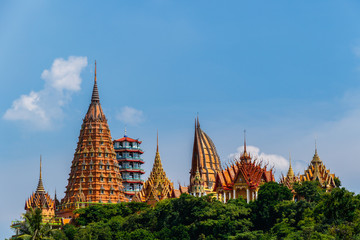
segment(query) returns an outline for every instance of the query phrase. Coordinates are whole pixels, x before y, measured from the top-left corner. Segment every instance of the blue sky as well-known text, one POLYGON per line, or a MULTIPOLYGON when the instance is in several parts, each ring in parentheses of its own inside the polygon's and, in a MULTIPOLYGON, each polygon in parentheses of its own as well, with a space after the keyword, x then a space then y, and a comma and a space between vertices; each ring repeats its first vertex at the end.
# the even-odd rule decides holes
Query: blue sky
POLYGON ((359 194, 360 98, 360 3, 356 1, 319 1, 303 2, 283 1, 111 1, 101 4, 97 1, 9 1, 0 2, 0 111, 1 147, 0 190, 6 197, 0 198, 0 237, 10 236, 10 220, 19 219, 25 201, 36 188, 39 156, 43 156, 43 175, 45 187, 52 195, 56 187, 59 197, 63 195, 82 120, 89 104, 93 82, 94 63, 97 59, 99 88, 101 103, 109 122, 113 139, 122 137, 126 124, 129 136, 143 140, 146 176, 151 168, 155 153, 156 131, 159 130, 160 152, 165 170, 172 182, 188 183, 194 129, 194 119, 198 112, 202 129, 213 139, 222 161, 226 162, 230 155, 239 152, 243 143, 243 129, 247 130, 247 141, 253 151, 276 166, 276 176, 287 170, 290 151, 295 171, 302 173, 312 158, 314 151, 314 139, 317 138, 319 155, 327 167, 339 177, 346 188, 359 194))

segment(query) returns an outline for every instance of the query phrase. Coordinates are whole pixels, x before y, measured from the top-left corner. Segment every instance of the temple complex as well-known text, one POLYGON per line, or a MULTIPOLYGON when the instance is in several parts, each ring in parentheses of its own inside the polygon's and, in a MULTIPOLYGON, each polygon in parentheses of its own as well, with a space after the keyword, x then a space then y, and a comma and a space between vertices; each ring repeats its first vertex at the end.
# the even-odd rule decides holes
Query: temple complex
POLYGON ((305 171, 303 175, 300 175, 300 180, 301 182, 306 181, 318 181, 321 187, 329 191, 333 188, 336 187, 335 180, 335 174, 331 174, 329 169, 327 169, 318 155, 317 151, 317 147, 315 145, 315 153, 311 162, 307 169, 305 171))
POLYGON ((77 146, 72 163, 64 198, 61 201, 59 206, 57 206, 57 215, 64 218, 69 218, 74 217, 73 211, 80 207, 84 207, 93 203, 116 203, 128 200, 124 195, 122 181, 109 127, 101 106, 100 101, 97 84, 96 71, 96 61, 95 63, 95 72, 94 85, 90 105, 83 121, 80 132, 77 146))
POLYGON ((149 177, 143 186, 142 190, 133 197, 133 201, 138 202, 145 202, 151 205, 155 205, 158 202, 165 199, 172 198, 178 193, 175 190, 173 184, 167 177, 165 172, 163 168, 159 152, 158 137, 157 138, 157 146, 155 158, 152 170, 149 177))
POLYGON ((125 133, 124 137, 113 141, 115 151, 117 160, 119 164, 121 176, 123 181, 122 181, 124 188, 124 194, 130 201, 136 193, 140 191, 143 183, 141 176, 145 173, 141 165, 145 163, 141 157, 143 153, 142 149, 140 147, 141 141, 127 137, 125 129, 125 133))
POLYGON ((192 157, 192 161, 190 173, 190 183, 189 190, 190 194, 195 195, 202 195, 207 194, 213 192, 214 187, 217 173, 221 171, 221 162, 217 152, 214 144, 210 138, 200 127, 199 118, 195 119, 195 129, 193 151, 192 157), (202 190, 197 189, 200 187, 202 190))
POLYGON ((55 202, 45 190, 43 184, 42 180, 41 161, 41 156, 40 159, 40 175, 37 188, 35 192, 33 193, 25 203, 25 209, 27 213, 30 209, 34 209, 38 208, 42 210, 43 220, 44 222, 48 222, 53 218, 55 217, 55 202))
POLYGON ((266 166, 261 166, 261 162, 252 159, 250 155, 246 150, 246 139, 244 142, 244 151, 241 155, 239 160, 235 160, 234 164, 228 167, 219 173, 216 178, 216 183, 214 189, 217 195, 217 198, 221 201, 226 202, 230 199, 236 199, 240 197, 246 199, 248 203, 252 200, 256 200, 258 195, 258 191, 261 185, 267 182, 275 181, 272 169, 267 170, 266 166))

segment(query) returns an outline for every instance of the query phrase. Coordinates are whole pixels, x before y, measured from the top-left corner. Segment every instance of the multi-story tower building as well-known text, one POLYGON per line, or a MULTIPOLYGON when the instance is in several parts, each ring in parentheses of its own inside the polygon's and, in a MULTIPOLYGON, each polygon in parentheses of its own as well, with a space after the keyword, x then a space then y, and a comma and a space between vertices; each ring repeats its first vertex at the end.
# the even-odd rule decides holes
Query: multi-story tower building
POLYGON ((141 141, 127 137, 125 130, 125 134, 123 138, 118 139, 113 142, 116 155, 118 161, 123 182, 125 196, 126 196, 130 201, 136 193, 140 191, 143 183, 141 176, 145 173, 141 165, 145 163, 141 157, 143 153, 142 149, 140 147, 141 141))
POLYGON ((195 121, 195 129, 193 151, 191 168, 190 173, 190 180, 189 193, 195 195, 199 195, 198 186, 199 175, 203 182, 203 190, 201 190, 201 195, 207 194, 213 192, 214 187, 217 173, 221 171, 221 162, 217 152, 214 144, 211 139, 200 127, 199 119, 197 118, 195 121), (195 188, 198 190, 194 193, 195 188))
POLYGON ((61 201, 60 206, 57 207, 57 212, 60 217, 74 217, 73 211, 78 208, 86 206, 95 203, 115 203, 128 200, 124 195, 122 181, 109 127, 101 106, 100 101, 97 84, 96 73, 96 62, 95 64, 95 77, 92 95, 91 102, 82 124, 77 146, 72 163, 64 198, 61 201))

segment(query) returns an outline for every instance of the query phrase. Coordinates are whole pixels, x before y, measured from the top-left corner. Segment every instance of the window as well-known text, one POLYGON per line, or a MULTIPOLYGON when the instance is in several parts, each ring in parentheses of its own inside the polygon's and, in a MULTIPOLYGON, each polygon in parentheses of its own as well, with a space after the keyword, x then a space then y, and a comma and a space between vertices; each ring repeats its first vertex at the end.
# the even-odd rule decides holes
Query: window
POLYGON ((93 132, 91 131, 93 130, 89 129, 89 133, 93 132))
POLYGON ((101 157, 101 153, 98 153, 98 156, 101 157))
POLYGON ((81 182, 84 182, 84 178, 81 178, 81 182))
POLYGON ((106 169, 109 170, 110 168, 109 164, 108 166, 107 164, 106 169))
POLYGON ((92 182, 92 177, 91 178, 90 176, 89 181, 92 182))
POLYGON ((101 194, 104 194, 104 190, 101 190, 101 194))
POLYGON ((99 169, 103 169, 103 166, 101 165, 100 164, 99 169))
POLYGON ((91 166, 90 164, 90 170, 94 169, 93 168, 92 164, 91 166))
POLYGON ((112 182, 112 178, 109 178, 109 182, 112 182))
POLYGON ((93 155, 95 154, 91 153, 91 157, 93 157, 93 155))
POLYGON ((92 190, 89 190, 89 194, 92 194, 92 190))
POLYGON ((87 169, 86 168, 85 164, 83 167, 83 170, 87 169))
POLYGON ((89 140, 88 145, 91 145, 91 141, 90 142, 89 140))
POLYGON ((99 132, 102 133, 103 131, 101 128, 99 132))
POLYGON ((113 195, 113 190, 112 191, 111 189, 110 194, 113 195))
POLYGON ((101 141, 100 143, 102 146, 104 142, 101 141))
POLYGON ((105 157, 108 157, 108 153, 107 154, 106 152, 105 157))
POLYGON ((100 181, 103 182, 103 177, 100 177, 100 181))
POLYGON ((84 153, 84 157, 88 156, 86 155, 88 154, 84 153))

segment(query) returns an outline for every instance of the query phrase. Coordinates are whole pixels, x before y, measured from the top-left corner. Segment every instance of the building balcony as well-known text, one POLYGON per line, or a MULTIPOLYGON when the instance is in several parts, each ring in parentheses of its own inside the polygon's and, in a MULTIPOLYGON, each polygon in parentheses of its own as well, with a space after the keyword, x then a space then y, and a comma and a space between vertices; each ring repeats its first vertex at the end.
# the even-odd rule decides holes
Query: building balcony
POLYGON ((124 177, 122 177, 122 179, 124 182, 135 183, 141 183, 145 181, 139 178, 124 177))
POLYGON ((141 148, 139 147, 125 146, 117 146, 119 147, 114 147, 115 150, 137 150, 143 152, 141 148))
POLYGON ((120 167, 120 171, 124 170, 124 171, 128 170, 141 171, 143 172, 144 170, 142 168, 138 167, 120 167))

